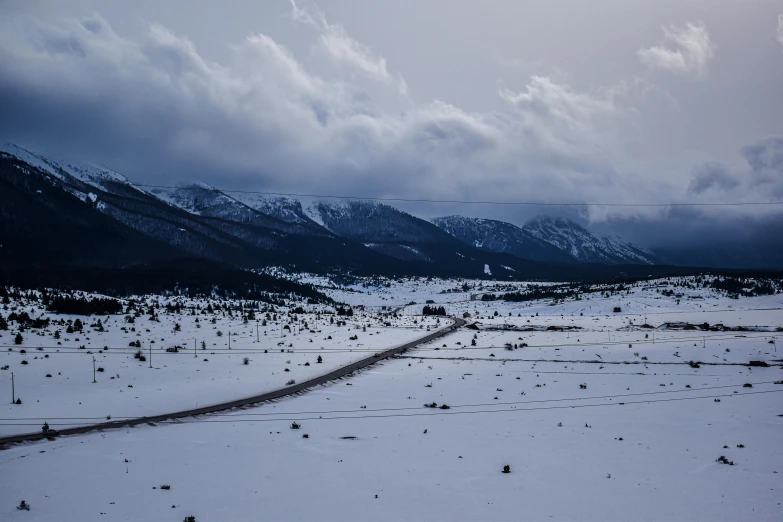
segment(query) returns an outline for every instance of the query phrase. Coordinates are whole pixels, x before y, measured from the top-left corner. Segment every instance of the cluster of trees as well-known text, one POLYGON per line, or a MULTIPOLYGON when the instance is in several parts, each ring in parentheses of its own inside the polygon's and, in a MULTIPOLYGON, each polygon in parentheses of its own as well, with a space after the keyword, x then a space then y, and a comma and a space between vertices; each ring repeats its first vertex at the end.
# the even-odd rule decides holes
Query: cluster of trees
POLYGON ((483 294, 481 300, 486 302, 499 300, 513 302, 523 302, 544 299, 559 299, 574 298, 578 300, 582 294, 599 292, 608 297, 608 296, 628 290, 628 287, 622 284, 588 284, 572 283, 563 285, 530 285, 524 290, 495 295, 496 294, 483 294))
POLYGON ((715 278, 710 285, 713 289, 722 290, 733 296, 742 296, 749 297, 761 295, 773 295, 781 291, 783 287, 783 280, 779 279, 747 279, 739 277, 724 277, 720 278, 715 278))
POLYGON ((428 316, 446 316, 446 309, 442 306, 438 306, 440 307, 425 305, 422 311, 422 315, 428 316))
POLYGON ((123 312, 122 304, 118 300, 107 298, 94 298, 90 299, 83 297, 77 297, 65 295, 58 295, 50 299, 46 309, 54 313, 81 315, 97 315, 118 314, 123 312))
POLYGON ((336 310, 338 316, 343 316, 352 317, 354 314, 353 309, 349 307, 345 308, 341 306, 338 306, 336 310))
MULTIPOLYGON (((21 328, 44 328, 48 327, 50 320, 47 318, 31 318, 29 314, 25 311, 19 312, 21 313, 11 312, 8 317, 7 321, 16 321, 21 328)), ((4 330, 8 328, 7 322, 0 316, 0 329, 4 330)))

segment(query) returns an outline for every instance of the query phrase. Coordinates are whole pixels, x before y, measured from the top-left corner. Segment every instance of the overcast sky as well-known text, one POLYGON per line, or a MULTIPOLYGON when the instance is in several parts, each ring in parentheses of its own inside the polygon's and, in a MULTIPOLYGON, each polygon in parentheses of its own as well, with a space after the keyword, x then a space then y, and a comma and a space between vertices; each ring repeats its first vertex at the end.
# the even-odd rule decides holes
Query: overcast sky
MULTIPOLYGON (((783 1, 760 0, 552 1, 374 0, 292 1, 0 0, 0 138, 50 154, 105 164, 139 182, 172 183, 201 180, 219 187, 362 196, 507 201, 609 203, 770 201, 783 199, 783 1)), ((620 230, 644 246, 709 237, 720 241, 729 225, 746 234, 767 234, 782 223, 781 205, 683 210, 598 207, 569 209, 566 213, 600 229, 620 230)), ((520 224, 532 214, 558 211, 545 208, 421 204, 403 207, 424 217, 454 213, 507 219, 520 224)))

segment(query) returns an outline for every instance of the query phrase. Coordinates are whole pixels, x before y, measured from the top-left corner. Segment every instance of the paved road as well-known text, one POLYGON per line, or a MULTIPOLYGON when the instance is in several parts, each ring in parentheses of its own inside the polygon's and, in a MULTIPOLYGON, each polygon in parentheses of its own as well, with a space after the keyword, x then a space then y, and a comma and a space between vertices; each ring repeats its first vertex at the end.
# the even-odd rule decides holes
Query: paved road
MULTIPOLYGON (((218 412, 260 403, 284 397, 305 391, 314 387, 349 375, 357 370, 365 368, 394 355, 403 353, 410 349, 448 334, 464 325, 465 320, 451 316, 453 324, 431 333, 418 339, 339 368, 328 373, 303 382, 270 392, 218 404, 164 414, 138 418, 104 422, 87 426, 76 427, 59 430, 59 435, 73 435, 108 429, 113 429, 142 424, 153 423, 205 414, 218 412)), ((42 432, 0 437, 0 449, 5 449, 8 444, 30 441, 40 440, 44 438, 42 432)))

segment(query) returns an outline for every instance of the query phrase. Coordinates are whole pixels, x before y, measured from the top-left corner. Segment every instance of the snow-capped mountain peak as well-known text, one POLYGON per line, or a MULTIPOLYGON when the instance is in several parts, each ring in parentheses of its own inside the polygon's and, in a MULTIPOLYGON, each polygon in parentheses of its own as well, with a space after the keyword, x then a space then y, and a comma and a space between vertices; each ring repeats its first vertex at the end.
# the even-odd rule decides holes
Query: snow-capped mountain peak
POLYGON ((525 259, 540 261, 547 261, 568 262, 572 261, 570 256, 551 244, 529 234, 518 226, 502 221, 453 215, 451 216, 432 219, 432 223, 465 243, 480 249, 492 252, 502 252, 512 254, 525 259))
POLYGON ((0 147, 0 151, 8 153, 24 161, 57 178, 67 182, 70 176, 91 185, 103 188, 109 183, 118 183, 128 186, 134 186, 126 177, 110 169, 100 165, 89 163, 83 163, 65 159, 57 160, 32 152, 18 145, 11 143, 5 143, 0 147))
POLYGON ((615 235, 594 235, 578 224, 565 218, 544 216, 539 216, 527 222, 522 228, 530 235, 555 246, 580 262, 592 262, 614 264, 654 264, 654 257, 651 252, 637 247, 615 235))
POLYGON ((249 192, 241 192, 232 195, 234 198, 248 206, 268 215, 289 223, 297 223, 306 224, 312 219, 305 211, 302 204, 299 200, 288 197, 249 192))

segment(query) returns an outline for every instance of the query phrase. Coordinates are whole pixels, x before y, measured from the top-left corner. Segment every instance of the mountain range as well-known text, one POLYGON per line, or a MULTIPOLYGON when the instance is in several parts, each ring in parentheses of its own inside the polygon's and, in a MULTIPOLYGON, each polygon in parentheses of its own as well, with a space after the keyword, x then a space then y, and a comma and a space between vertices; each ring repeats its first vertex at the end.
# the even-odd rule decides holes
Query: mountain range
POLYGON ((614 236, 595 235, 572 221, 541 215, 520 227, 501 221, 454 216, 425 220, 377 201, 339 200, 304 200, 249 192, 225 192, 200 182, 173 187, 136 185, 121 174, 100 166, 51 159, 12 144, 0 147, 0 268, 5 270, 112 269, 188 262, 213 263, 246 271, 276 266, 317 273, 340 272, 362 275, 393 275, 557 279, 680 272, 684 270, 658 264, 656 255, 614 236))

